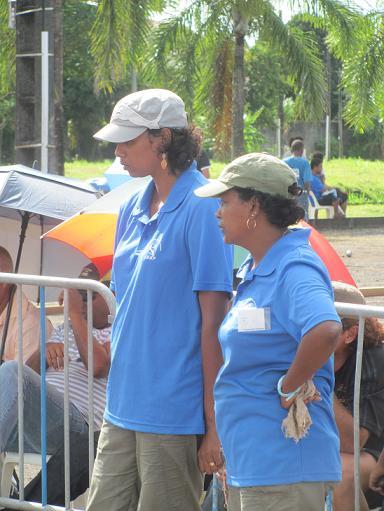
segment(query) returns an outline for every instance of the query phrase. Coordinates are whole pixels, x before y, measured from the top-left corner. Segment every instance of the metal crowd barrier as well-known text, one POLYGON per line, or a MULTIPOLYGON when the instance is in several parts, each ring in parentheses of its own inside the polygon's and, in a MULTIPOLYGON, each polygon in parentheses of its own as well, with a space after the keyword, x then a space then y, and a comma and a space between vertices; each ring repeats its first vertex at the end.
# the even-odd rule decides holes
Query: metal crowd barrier
POLYGON ((85 279, 74 279, 55 277, 46 277, 6 273, 0 273, 0 283, 16 284, 16 300, 18 324, 18 409, 19 467, 19 500, 7 498, 0 495, 0 509, 3 507, 20 510, 58 510, 64 508, 47 505, 47 467, 45 394, 46 390, 45 376, 46 372, 45 344, 47 340, 45 329, 45 288, 50 287, 64 289, 64 439, 65 481, 65 510, 72 510, 70 500, 70 468, 69 429, 69 392, 68 337, 69 329, 68 306, 68 289, 74 288, 87 291, 87 324, 88 346, 88 408, 89 430, 89 475, 91 479, 94 457, 94 424, 93 401, 93 331, 92 292, 98 292, 105 300, 109 309, 109 322, 112 323, 115 313, 115 299, 113 293, 104 285, 96 281, 85 279), (41 427, 42 503, 38 504, 24 501, 24 438, 23 409, 24 405, 23 392, 23 362, 22 315, 22 285, 32 285, 40 287, 40 325, 41 329, 40 350, 41 380, 41 427))
POLYGON ((355 511, 360 511, 360 437, 359 433, 360 425, 360 391, 363 349, 365 318, 371 317, 375 317, 379 319, 384 319, 384 307, 378 306, 345 304, 335 302, 336 308, 339 315, 355 318, 359 320, 357 345, 356 354, 355 382, 354 387, 353 420, 354 418, 354 489, 355 511))
MULTIPOLYGON (((0 496, 0 509, 4 506, 10 509, 23 510, 63 510, 64 508, 47 504, 47 490, 45 420, 45 344, 46 340, 45 327, 45 287, 51 287, 64 289, 64 371, 65 379, 64 404, 65 488, 65 510, 71 510, 70 496, 69 447, 69 405, 68 334, 69 330, 68 317, 68 289, 73 288, 87 291, 88 363, 89 451, 89 473, 91 478, 94 457, 93 390, 93 359, 92 330, 93 326, 92 303, 92 291, 97 292, 103 296, 109 308, 111 323, 115 314, 115 298, 109 289, 101 283, 85 279, 73 279, 54 277, 44 277, 16 274, 0 273, 0 283, 8 283, 17 285, 18 329, 18 407, 19 419, 18 423, 19 441, 19 479, 20 491, 19 500, 11 499, 0 496), (41 361, 41 446, 42 468, 42 504, 24 502, 24 481, 23 396, 22 321, 22 299, 22 285, 35 285, 40 287, 41 361)), ((360 511, 360 442, 359 435, 360 413, 359 405, 365 318, 370 317, 384 319, 384 307, 365 305, 358 305, 335 303, 337 311, 341 316, 356 317, 359 322, 356 358, 354 397, 354 465, 355 489, 355 511, 360 511)))

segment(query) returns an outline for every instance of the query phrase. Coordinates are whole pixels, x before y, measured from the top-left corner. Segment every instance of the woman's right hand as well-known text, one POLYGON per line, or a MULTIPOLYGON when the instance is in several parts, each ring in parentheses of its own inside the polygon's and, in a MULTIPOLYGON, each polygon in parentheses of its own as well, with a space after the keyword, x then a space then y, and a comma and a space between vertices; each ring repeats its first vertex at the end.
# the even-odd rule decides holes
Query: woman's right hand
POLYGON ((60 370, 64 369, 64 343, 57 343, 47 342, 46 345, 46 357, 47 365, 52 368, 56 370, 60 370))
MULTIPOLYGON (((297 395, 292 398, 293 399, 287 400, 284 397, 280 396, 280 403, 283 409, 289 409, 295 401, 298 396, 299 395, 297 395)), ((311 402, 314 402, 321 401, 321 395, 317 388, 315 394, 305 399, 304 398, 304 403, 307 404, 311 402)))

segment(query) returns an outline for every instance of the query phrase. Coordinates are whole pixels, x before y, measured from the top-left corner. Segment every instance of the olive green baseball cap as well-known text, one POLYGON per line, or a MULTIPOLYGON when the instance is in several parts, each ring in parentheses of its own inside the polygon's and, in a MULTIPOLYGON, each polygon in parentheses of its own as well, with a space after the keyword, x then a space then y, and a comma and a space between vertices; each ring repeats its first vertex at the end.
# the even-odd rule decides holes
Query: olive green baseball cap
POLYGON ((295 197, 288 191, 289 187, 297 182, 297 178, 295 172, 285 163, 281 160, 273 156, 266 153, 250 153, 239 157, 234 160, 225 167, 218 178, 199 188, 194 191, 197 196, 205 198, 218 196, 234 187, 249 188, 273 195, 279 195, 289 199, 295 197))

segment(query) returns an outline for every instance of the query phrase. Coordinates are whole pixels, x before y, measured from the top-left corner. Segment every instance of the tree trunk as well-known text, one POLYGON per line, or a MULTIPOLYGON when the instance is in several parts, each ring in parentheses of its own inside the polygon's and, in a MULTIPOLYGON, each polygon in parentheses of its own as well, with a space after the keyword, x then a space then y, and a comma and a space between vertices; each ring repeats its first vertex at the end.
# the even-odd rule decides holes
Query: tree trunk
POLYGON ((244 105, 245 101, 244 96, 244 87, 245 83, 244 72, 244 43, 245 35, 237 33, 235 35, 235 51, 233 77, 233 92, 232 119, 233 123, 232 130, 232 157, 235 158, 240 155, 244 154, 244 105))
POLYGON ((327 133, 325 138, 328 143, 325 148, 325 159, 331 159, 331 151, 332 115, 331 109, 332 101, 332 80, 331 82, 332 72, 331 57, 327 47, 325 50, 326 65, 327 81, 327 89, 326 110, 326 114, 329 118, 329 122, 326 126, 327 133))
POLYGON ((248 28, 248 21, 243 17, 239 11, 234 10, 233 16, 234 20, 235 51, 234 56, 233 82, 232 101, 232 157, 234 158, 244 154, 244 122, 245 86, 244 55, 245 38, 248 28))

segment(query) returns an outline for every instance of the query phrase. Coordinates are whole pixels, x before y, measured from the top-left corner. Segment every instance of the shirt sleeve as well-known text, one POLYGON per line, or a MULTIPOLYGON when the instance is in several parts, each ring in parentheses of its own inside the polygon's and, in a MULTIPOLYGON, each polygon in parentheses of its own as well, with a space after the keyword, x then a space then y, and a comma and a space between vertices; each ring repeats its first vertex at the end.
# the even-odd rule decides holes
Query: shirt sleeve
MULTIPOLYGON (((124 216, 124 212, 125 208, 123 204, 120 208, 117 220, 115 235, 114 244, 114 249, 113 253, 115 254, 116 250, 116 248, 121 238, 121 233, 122 217, 124 216)), ((112 263, 111 276, 110 285, 109 287, 112 292, 115 293, 115 278, 114 263, 112 263)))
POLYGON ((57 343, 64 343, 64 326, 63 324, 53 329, 53 330, 50 337, 49 336, 48 342, 57 343))
POLYGON ((340 323, 340 319, 334 307, 333 296, 329 281, 326 276, 325 272, 316 264, 312 264, 303 257, 302 261, 296 260, 283 268, 281 282, 277 291, 279 294, 278 304, 275 308, 276 315, 280 323, 283 324, 290 334, 299 342, 306 333, 317 325, 325 321, 334 321, 340 323))
POLYGON ((96 329, 94 331, 94 335, 98 343, 103 344, 110 342, 111 332, 111 327, 109 326, 105 328, 100 330, 96 329))
POLYGON ((305 160, 305 163, 303 173, 303 181, 304 183, 309 182, 309 184, 312 180, 312 173, 311 168, 309 162, 305 160))
POLYGON ((361 383, 360 414, 360 426, 365 428, 378 437, 382 437, 384 430, 384 379, 382 375, 383 371, 384 351, 382 347, 365 351, 363 362, 363 370, 361 383))
POLYGON ((222 291, 232 293, 233 257, 233 246, 225 244, 215 216, 215 213, 219 206, 218 199, 196 199, 195 206, 192 211, 187 224, 187 244, 189 248, 190 261, 192 269, 194 291, 222 291))

